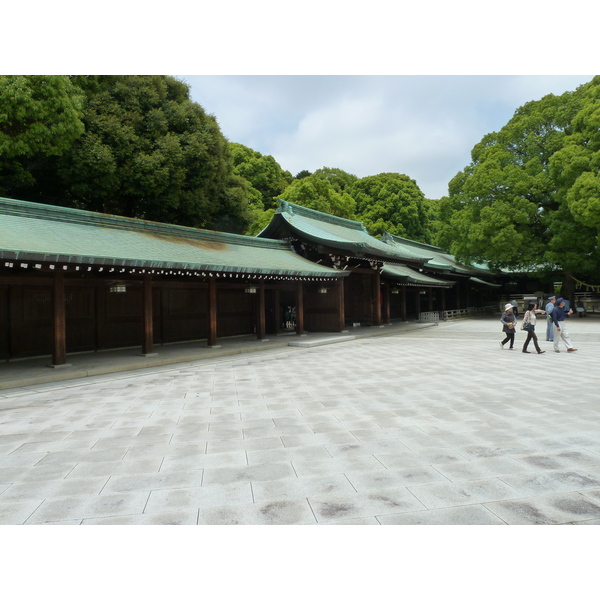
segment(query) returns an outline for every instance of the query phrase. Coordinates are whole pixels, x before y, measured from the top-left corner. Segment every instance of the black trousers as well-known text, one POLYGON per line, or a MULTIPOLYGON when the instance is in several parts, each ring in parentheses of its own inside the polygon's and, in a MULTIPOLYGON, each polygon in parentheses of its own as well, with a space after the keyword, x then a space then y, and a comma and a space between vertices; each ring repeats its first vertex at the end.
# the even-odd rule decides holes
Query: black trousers
POLYGON ((535 328, 531 329, 533 330, 528 331, 528 334, 523 347, 523 351, 527 351, 527 348, 531 340, 532 342, 532 339, 537 352, 539 353, 541 350, 539 346, 537 337, 535 333, 535 328))
POLYGON ((510 346, 508 347, 512 348, 514 347, 515 333, 514 331, 510 332, 506 332, 506 338, 501 342, 503 346, 504 345, 508 342, 510 341, 510 346))

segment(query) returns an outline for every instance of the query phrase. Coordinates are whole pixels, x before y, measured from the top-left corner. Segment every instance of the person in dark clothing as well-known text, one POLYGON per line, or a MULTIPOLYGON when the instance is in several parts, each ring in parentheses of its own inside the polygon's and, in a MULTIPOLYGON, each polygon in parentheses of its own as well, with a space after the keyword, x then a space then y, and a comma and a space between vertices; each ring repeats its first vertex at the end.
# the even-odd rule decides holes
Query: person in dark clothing
POLYGON ((538 354, 545 353, 539 346, 537 336, 535 332, 536 318, 536 314, 545 314, 545 311, 537 309, 537 304, 534 302, 530 302, 524 316, 521 329, 528 331, 527 332, 527 337, 523 346, 522 353, 530 353, 527 349, 530 342, 533 340, 534 345, 538 354), (530 323, 530 327, 526 329, 526 324, 530 323))
POLYGON ((556 353, 560 353, 559 346, 559 340, 562 340, 565 344, 567 348, 567 352, 574 352, 578 349, 573 348, 565 323, 565 317, 566 317, 574 313, 571 308, 567 313, 565 310, 566 301, 562 298, 558 298, 554 309, 551 314, 552 319, 554 326, 554 350, 556 353))
POLYGON ((505 339, 500 344, 502 349, 507 342, 510 342, 509 349, 514 349, 515 332, 515 328, 517 324, 517 320, 513 312, 513 308, 512 304, 508 303, 505 306, 500 320, 503 324, 503 328, 502 330, 506 335, 505 339))

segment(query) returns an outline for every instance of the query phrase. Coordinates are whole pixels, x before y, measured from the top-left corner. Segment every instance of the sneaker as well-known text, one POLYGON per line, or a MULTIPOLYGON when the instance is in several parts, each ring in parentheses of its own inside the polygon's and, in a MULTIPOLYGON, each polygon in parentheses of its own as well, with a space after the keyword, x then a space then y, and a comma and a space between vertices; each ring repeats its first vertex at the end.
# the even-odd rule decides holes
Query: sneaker
POLYGON ((574 352, 578 350, 574 348, 570 348, 566 350, 568 351, 566 352, 574 352))
POLYGON ((560 353, 560 351, 559 350, 555 350, 556 353, 560 353))

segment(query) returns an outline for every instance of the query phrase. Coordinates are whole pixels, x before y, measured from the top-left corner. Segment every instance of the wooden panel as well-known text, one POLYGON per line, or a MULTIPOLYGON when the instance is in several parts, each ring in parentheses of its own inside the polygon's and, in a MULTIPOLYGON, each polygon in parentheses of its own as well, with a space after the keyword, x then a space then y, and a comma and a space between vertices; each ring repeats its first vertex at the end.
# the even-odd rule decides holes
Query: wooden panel
POLYGON ((67 352, 91 351, 95 349, 95 287, 71 286, 66 288, 65 292, 66 312, 66 338, 67 352))
POLYGON ((163 338, 164 343, 199 339, 204 339, 207 334, 207 294, 206 289, 196 288, 183 289, 179 288, 167 288, 164 295, 163 316, 164 327, 163 338))
POLYGON ((339 298, 337 288, 328 285, 328 293, 318 293, 319 286, 305 286, 304 301, 304 323, 306 331, 321 332, 340 331, 339 310, 339 298))
POLYGON ((106 291, 106 300, 103 339, 106 348, 113 348, 135 346, 141 346, 142 342, 142 287, 128 287, 126 293, 113 293, 106 291))
POLYGON ((0 286, 0 360, 5 360, 10 357, 9 350, 10 352, 9 337, 9 290, 8 286, 0 286))
POLYGON ((246 294, 243 288, 238 289, 218 289, 218 312, 217 316, 219 337, 225 336, 249 334, 255 332, 254 305, 256 294, 246 294))
POLYGON ((52 286, 12 286, 10 290, 10 310, 12 357, 43 356, 52 354, 53 334, 53 313, 52 286))

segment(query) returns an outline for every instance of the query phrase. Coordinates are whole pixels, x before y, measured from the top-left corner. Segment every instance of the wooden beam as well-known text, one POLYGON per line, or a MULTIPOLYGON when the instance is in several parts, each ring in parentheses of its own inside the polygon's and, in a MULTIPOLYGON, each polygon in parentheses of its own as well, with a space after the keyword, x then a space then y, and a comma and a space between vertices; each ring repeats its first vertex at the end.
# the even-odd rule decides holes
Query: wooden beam
POLYGON ((65 297, 64 274, 63 269, 54 271, 53 280, 53 290, 52 294, 53 302, 53 339, 52 366, 59 366, 66 365, 66 310, 65 297))

